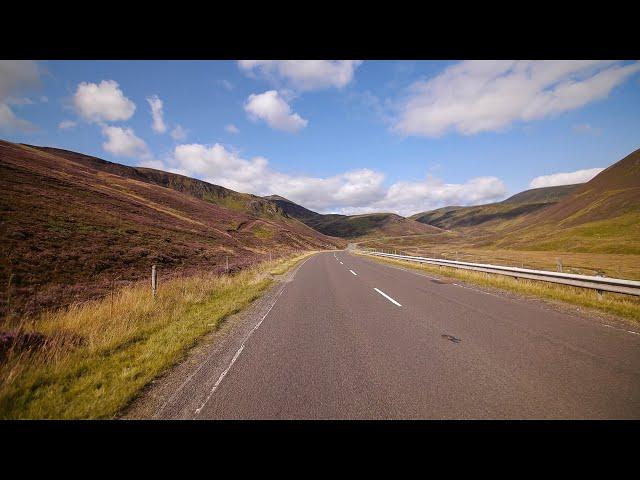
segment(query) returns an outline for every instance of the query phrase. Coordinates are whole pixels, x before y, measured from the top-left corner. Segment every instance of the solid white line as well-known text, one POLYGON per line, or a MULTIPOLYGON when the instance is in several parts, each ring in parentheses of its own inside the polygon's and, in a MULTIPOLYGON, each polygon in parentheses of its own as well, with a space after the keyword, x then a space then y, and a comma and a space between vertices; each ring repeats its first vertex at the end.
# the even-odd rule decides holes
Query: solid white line
MULTIPOLYGON (((218 387, 243 350, 246 343, 252 335, 261 325, 275 305, 285 289, 287 284, 285 282, 273 302, 265 314, 257 324, 252 329, 245 338, 238 350, 235 354, 227 368, 223 371, 216 382, 205 400, 200 407, 195 410, 193 419, 199 414, 215 392, 218 387)), ((312 257, 309 257, 302 262, 292 273, 290 279, 293 280, 297 271, 312 257)), ((202 368, 204 364, 199 367, 202 368)))
POLYGON ((356 273, 352 270, 349 271, 355 276, 357 276, 357 273, 356 273))
POLYGON ((383 296, 396 305, 401 307, 402 305, 392 298, 386 294, 382 291, 377 288, 374 288, 374 290, 383 296))

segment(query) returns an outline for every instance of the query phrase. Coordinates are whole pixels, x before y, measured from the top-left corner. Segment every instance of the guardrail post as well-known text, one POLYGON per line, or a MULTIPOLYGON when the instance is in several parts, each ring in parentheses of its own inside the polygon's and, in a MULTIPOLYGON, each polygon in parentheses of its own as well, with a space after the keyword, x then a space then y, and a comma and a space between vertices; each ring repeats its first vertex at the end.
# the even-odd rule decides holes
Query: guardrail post
POLYGON ((558 257, 557 260, 557 271, 561 273, 563 272, 563 266, 562 259, 558 257))
MULTIPOLYGON (((600 300, 604 299, 603 298, 603 290, 597 290, 598 298, 600 300)), ((603 276, 605 275, 600 272, 597 272, 599 273, 595 276, 601 277, 605 277, 603 276)))
POLYGON ((157 292, 157 271, 155 263, 152 267, 151 279, 152 293, 152 294, 155 299, 157 292))

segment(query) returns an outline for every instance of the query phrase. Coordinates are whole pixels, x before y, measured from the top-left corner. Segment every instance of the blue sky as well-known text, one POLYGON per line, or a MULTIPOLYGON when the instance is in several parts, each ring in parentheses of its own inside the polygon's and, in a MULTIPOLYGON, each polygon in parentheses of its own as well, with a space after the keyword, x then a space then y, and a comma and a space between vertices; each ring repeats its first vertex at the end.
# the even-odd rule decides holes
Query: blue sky
POLYGON ((42 61, 38 62, 0 62, 0 138, 18 142, 61 147, 121 163, 159 168, 204 179, 233 189, 262 195, 277 193, 321 212, 357 213, 387 211, 409 214, 442 206, 491 202, 528 188, 586 180, 640 146, 640 62, 589 61, 513 62, 349 61, 236 61, 42 61), (152 103, 158 111, 153 125, 152 103))

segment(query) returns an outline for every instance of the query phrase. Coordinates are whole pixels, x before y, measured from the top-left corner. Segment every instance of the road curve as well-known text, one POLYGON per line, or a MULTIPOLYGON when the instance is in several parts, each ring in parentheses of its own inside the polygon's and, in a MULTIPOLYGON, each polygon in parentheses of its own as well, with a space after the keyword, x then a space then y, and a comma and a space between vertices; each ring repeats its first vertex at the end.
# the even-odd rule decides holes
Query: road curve
POLYGON ((209 419, 515 419, 534 418, 599 419, 640 418, 640 334, 574 314, 561 313, 534 302, 496 295, 396 268, 345 252, 325 252, 309 258, 285 287, 262 321, 227 363, 224 372, 207 384, 190 418, 209 419))

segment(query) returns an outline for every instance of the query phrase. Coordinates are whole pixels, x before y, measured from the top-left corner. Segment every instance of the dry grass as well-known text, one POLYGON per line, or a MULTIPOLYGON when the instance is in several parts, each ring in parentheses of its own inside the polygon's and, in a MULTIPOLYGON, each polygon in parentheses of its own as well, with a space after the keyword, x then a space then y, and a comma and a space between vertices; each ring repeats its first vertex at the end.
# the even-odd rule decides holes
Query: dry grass
POLYGON ((416 270, 459 279, 471 283, 510 291, 520 294, 553 301, 557 301, 589 308, 599 311, 616 315, 640 322, 640 299, 626 295, 605 292, 600 299, 596 291, 592 290, 526 279, 515 279, 511 277, 480 272, 428 265, 377 257, 368 257, 377 261, 400 265, 416 270))
POLYGON ((146 384, 181 359, 184 354, 204 334, 219 327, 225 318, 245 307, 264 292, 273 281, 271 275, 283 273, 311 253, 264 263, 231 276, 208 275, 174 279, 160 284, 157 297, 153 299, 146 284, 120 290, 113 297, 48 313, 13 326, 25 331, 42 333, 48 338, 44 347, 9 354, 0 366, 0 418, 86 418, 110 418, 130 402, 146 384))

